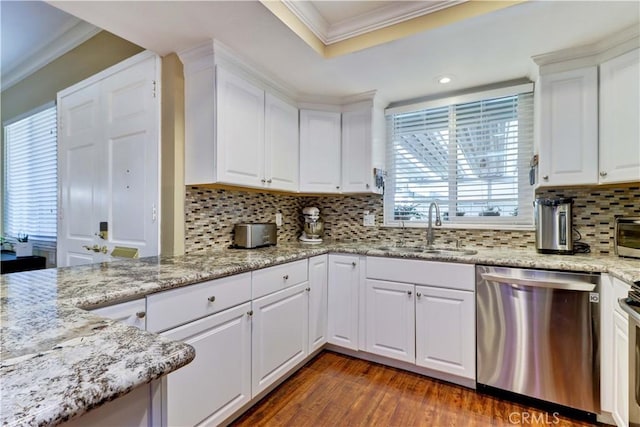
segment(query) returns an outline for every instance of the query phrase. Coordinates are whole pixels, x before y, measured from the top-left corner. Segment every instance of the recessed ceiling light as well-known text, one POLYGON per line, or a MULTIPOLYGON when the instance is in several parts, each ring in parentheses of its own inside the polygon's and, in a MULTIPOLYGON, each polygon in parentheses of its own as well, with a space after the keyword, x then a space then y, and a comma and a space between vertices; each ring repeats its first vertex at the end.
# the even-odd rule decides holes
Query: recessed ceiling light
POLYGON ((438 77, 438 83, 443 84, 447 84, 451 82, 452 81, 452 77, 448 76, 440 76, 442 77, 438 77))

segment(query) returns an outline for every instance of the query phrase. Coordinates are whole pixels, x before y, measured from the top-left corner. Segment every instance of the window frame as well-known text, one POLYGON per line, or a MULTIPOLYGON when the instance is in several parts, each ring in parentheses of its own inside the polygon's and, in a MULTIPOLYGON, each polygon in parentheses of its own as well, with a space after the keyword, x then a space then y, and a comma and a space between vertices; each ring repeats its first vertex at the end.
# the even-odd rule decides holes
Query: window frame
MULTIPOLYGON (((524 155, 518 154, 518 173, 517 181, 518 189, 518 211, 532 203, 535 196, 535 188, 529 185, 528 178, 530 156, 535 152, 535 139, 534 135, 535 111, 534 86, 532 82, 520 84, 511 85, 436 99, 425 99, 421 101, 396 103, 385 110, 385 114, 387 122, 387 136, 386 147, 388 176, 385 194, 383 202, 384 227, 426 228, 429 224, 427 215, 419 220, 396 220, 394 214, 396 203, 388 203, 388 197, 395 197, 395 190, 392 191, 393 196, 388 196, 389 189, 395 187, 395 154, 393 144, 393 116, 399 114, 417 112, 429 109, 448 108, 449 112, 448 127, 450 135, 455 135, 455 116, 452 112, 458 105, 499 98, 526 94, 530 94, 531 115, 527 117, 525 124, 531 127, 530 134, 530 142, 531 152, 524 155), (525 188, 525 197, 531 200, 524 200, 520 195, 525 188)), ((441 228, 460 229, 523 230, 535 230, 533 212, 531 208, 522 221, 509 221, 507 215, 497 216, 476 216, 454 217, 443 223, 441 228)), ((456 170, 449 167, 448 191, 451 195, 451 181, 455 182, 456 170)), ((457 198, 447 198, 448 210, 457 203, 457 198)), ((518 144, 518 153, 530 147, 518 144)), ((457 142, 453 137, 450 145, 457 146, 457 142)), ((522 124, 519 118, 518 123, 519 130, 522 124)), ((455 151, 451 155, 456 156, 455 151)))

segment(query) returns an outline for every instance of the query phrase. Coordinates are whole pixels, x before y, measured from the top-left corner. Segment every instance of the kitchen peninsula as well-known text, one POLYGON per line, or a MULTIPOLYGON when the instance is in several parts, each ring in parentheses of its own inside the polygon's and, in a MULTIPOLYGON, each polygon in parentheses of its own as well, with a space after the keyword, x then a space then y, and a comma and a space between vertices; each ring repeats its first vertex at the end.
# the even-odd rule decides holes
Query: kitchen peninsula
POLYGON ((1 335, 0 389, 2 426, 58 424, 129 392, 136 387, 158 378, 189 363, 195 356, 190 346, 99 317, 85 310, 130 300, 170 289, 329 253, 417 259, 446 262, 608 273, 612 276, 629 283, 640 280, 640 261, 592 255, 558 256, 540 255, 528 250, 496 249, 479 249, 476 255, 441 255, 380 249, 373 243, 351 244, 332 243, 310 247, 294 243, 254 250, 221 250, 176 257, 153 257, 127 261, 28 272, 5 275, 0 280, 1 314, 1 335))

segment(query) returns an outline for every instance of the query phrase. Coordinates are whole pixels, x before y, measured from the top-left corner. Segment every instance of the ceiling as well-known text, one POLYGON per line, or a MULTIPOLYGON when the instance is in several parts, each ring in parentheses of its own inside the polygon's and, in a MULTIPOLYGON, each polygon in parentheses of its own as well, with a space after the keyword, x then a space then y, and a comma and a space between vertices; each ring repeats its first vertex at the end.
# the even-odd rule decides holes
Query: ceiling
MULTIPOLYGON (((52 5, 161 55, 180 51, 212 38, 218 39, 250 63, 303 99, 309 94, 333 97, 343 97, 375 90, 387 101, 392 102, 490 84, 535 75, 532 56, 596 42, 627 27, 639 26, 640 1, 530 1, 453 22, 366 48, 354 49, 350 53, 328 58, 318 53, 259 1, 49 1, 52 5), (451 74, 454 80, 447 85, 438 84, 437 77, 451 74)), ((373 3, 380 7, 413 2, 329 1, 312 3, 327 22, 337 22, 341 15, 353 19, 354 15, 372 12, 373 3)), ((459 7, 472 3, 487 4, 496 2, 467 2, 459 7)))
POLYGON ((38 1, 5 1, 0 1, 1 29, 1 44, 0 55, 3 89, 27 75, 36 71, 47 63, 65 53, 98 32, 97 28, 44 2, 38 1))

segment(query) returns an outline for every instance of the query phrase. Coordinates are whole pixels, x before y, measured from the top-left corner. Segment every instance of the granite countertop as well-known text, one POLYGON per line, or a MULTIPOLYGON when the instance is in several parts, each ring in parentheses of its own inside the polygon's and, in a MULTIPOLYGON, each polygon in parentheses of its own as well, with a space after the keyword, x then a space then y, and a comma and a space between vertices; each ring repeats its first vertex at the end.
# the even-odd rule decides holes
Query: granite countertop
POLYGON ((138 298, 156 292, 331 252, 492 265, 608 273, 630 283, 640 280, 640 260, 588 255, 559 256, 538 254, 534 251, 505 249, 479 249, 475 255, 443 255, 383 250, 375 243, 332 243, 314 246, 291 243, 274 247, 251 250, 221 250, 174 257, 154 257, 101 264, 24 272, 0 276, 0 420, 3 425, 47 425, 56 424, 124 394, 136 387, 168 373, 190 362, 195 355, 192 347, 94 315, 85 310, 138 298))

